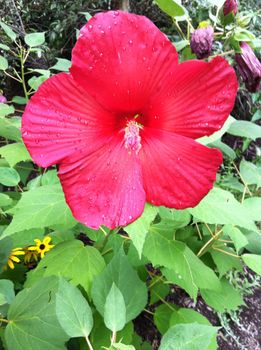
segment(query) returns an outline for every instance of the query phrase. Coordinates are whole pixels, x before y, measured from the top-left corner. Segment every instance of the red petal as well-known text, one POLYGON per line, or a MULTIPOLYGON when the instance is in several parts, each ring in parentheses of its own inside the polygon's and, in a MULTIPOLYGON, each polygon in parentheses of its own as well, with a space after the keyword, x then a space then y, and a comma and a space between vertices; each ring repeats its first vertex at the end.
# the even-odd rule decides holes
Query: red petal
POLYGON ((86 157, 74 156, 67 163, 63 163, 59 169, 59 175, 63 188, 67 202, 77 220, 92 228, 97 229, 100 225, 104 225, 112 229, 132 222, 142 214, 145 202, 145 193, 143 188, 140 161, 135 153, 129 154, 123 144, 123 139, 121 134, 117 134, 103 147, 86 157))
POLYGON ((141 157, 143 173, 144 185, 147 201, 156 205, 162 205, 173 208, 180 209, 196 206, 199 202, 211 189, 216 178, 216 173, 222 161, 222 155, 220 151, 216 149, 211 149, 204 146, 189 138, 171 133, 154 129, 144 129, 144 142, 141 151, 141 157))
POLYGON ((93 17, 80 31, 80 35, 72 54, 72 65, 71 72, 76 80, 94 97, 107 108, 122 112, 138 113, 154 92, 162 90, 163 86, 170 71, 177 65, 178 57, 175 48, 167 38, 151 21, 144 17, 119 11, 112 11, 105 13, 100 13, 93 17))
POLYGON ((102 108, 97 102, 78 86, 70 75, 61 73, 45 81, 28 103, 22 119, 22 133, 23 139, 32 157, 37 164, 44 167, 59 163, 66 157, 84 150, 87 154, 86 147, 89 153, 108 141, 105 139, 110 136, 115 126, 115 119, 113 115, 102 108))
POLYGON ((158 128, 192 138, 198 138, 205 135, 209 135, 221 128, 233 108, 238 86, 236 75, 233 68, 222 57, 217 57, 208 63, 203 61, 188 61, 178 65, 172 75, 172 80, 169 79, 169 85, 164 92, 164 94, 160 93, 152 98, 152 102, 145 112, 147 125, 156 128, 158 128))

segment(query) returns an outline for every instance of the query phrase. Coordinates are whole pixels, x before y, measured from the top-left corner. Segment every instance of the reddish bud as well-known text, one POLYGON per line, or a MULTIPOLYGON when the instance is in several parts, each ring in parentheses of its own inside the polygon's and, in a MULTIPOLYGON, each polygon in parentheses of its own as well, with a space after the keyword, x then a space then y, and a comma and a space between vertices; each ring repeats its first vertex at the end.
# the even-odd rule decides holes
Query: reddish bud
POLYGON ((235 15, 237 14, 238 10, 238 4, 237 0, 226 0, 223 7, 223 12, 224 16, 226 16, 232 13, 235 15))
POLYGON ((256 92, 259 90, 261 82, 261 64, 260 62, 249 45, 245 42, 241 42, 240 45, 242 52, 243 53, 238 53, 235 55, 235 59, 237 63, 239 71, 245 83, 246 88, 251 92, 256 92))
POLYGON ((198 59, 207 58, 210 54, 212 50, 214 34, 213 28, 211 26, 207 26, 209 27, 196 29, 192 34, 190 45, 192 52, 195 53, 198 59))

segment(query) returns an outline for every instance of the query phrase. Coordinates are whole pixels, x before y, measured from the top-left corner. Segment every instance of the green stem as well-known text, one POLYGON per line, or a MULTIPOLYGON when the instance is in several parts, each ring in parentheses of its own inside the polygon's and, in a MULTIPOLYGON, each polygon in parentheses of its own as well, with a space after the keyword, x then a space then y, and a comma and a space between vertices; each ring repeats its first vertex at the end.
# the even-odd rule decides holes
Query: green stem
POLYGON ((91 343, 90 342, 89 338, 88 337, 88 336, 85 337, 86 341, 86 342, 90 350, 94 350, 91 343))
POLYGON ((21 48, 20 55, 21 74, 22 84, 26 100, 28 101, 28 93, 25 81, 24 63, 24 55, 23 48, 21 48))
POLYGON ((173 22, 178 32, 182 38, 183 40, 187 40, 186 36, 185 35, 182 31, 178 23, 175 18, 173 18, 173 22))
POLYGON ((0 323, 7 323, 8 325, 9 321, 10 320, 0 318, 0 323))

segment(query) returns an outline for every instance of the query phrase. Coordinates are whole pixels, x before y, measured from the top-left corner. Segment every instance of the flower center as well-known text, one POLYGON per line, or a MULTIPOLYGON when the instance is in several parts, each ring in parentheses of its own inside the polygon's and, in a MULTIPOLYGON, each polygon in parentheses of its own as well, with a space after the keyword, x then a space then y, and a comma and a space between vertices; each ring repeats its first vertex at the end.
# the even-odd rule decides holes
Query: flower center
POLYGON ((42 243, 39 247, 39 249, 44 250, 45 249, 45 245, 43 244, 42 243))
POLYGON ((141 138, 139 134, 139 132, 142 127, 141 125, 136 122, 132 120, 128 122, 126 128, 125 127, 124 144, 125 147, 128 151, 128 153, 135 152, 137 155, 141 147, 141 138))

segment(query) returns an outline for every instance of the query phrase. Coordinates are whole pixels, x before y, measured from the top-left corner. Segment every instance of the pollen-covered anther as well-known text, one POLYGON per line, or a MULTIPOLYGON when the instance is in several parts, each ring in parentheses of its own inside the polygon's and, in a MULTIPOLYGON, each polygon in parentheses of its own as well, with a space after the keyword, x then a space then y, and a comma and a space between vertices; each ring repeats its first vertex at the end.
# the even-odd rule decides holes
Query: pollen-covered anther
POLYGON ((141 147, 141 138, 139 134, 139 132, 142 127, 138 123, 134 121, 129 121, 125 129, 125 133, 124 138, 125 144, 124 142, 125 147, 129 152, 130 154, 133 150, 137 155, 141 147))

